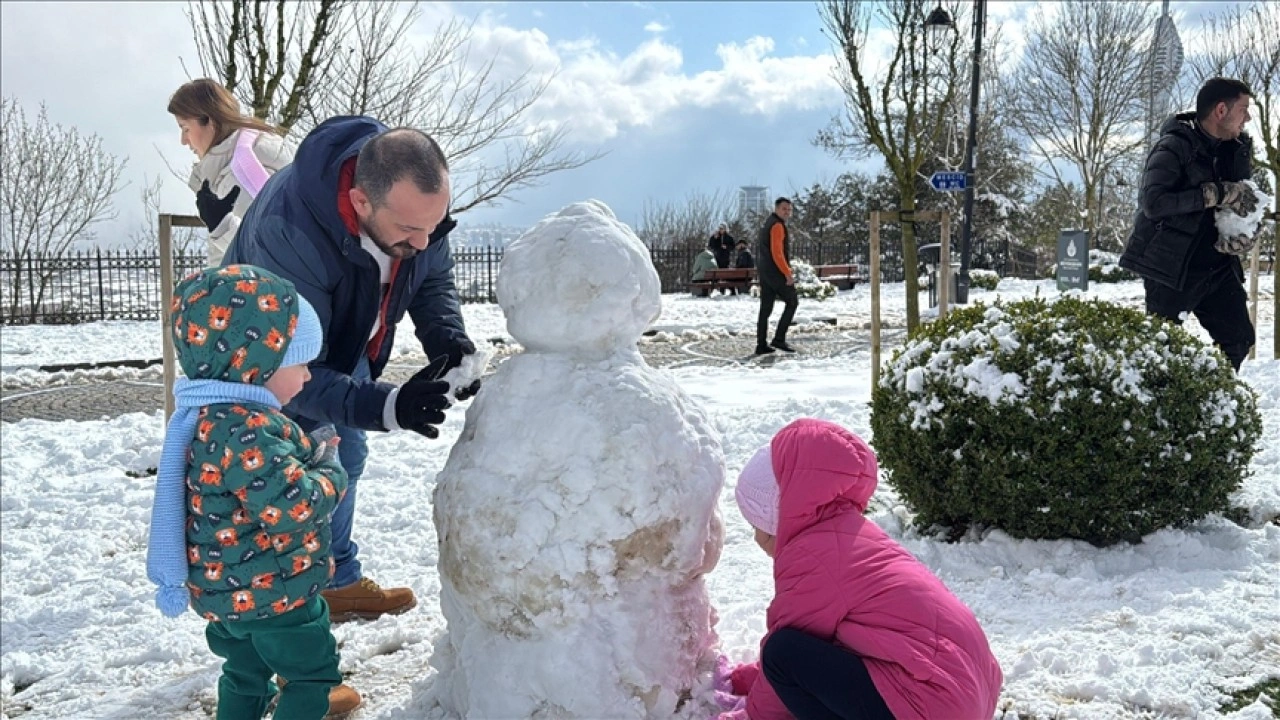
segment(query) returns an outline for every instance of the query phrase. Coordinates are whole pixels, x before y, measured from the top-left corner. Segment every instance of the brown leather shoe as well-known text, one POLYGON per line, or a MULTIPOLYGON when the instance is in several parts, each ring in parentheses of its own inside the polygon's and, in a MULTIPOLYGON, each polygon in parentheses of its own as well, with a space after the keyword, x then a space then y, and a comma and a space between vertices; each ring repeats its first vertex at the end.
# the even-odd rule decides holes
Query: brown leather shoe
POLYGON ((362 705, 362 698, 356 690, 348 685, 342 684, 331 689, 329 695, 329 712, 324 716, 324 720, 345 720, 351 713, 362 705))
POLYGON ((355 619, 375 619, 384 615, 395 615, 403 613, 415 607, 417 602, 410 588, 395 588, 383 589, 375 582, 366 577, 350 585, 340 588, 324 590, 322 594, 329 606, 331 623, 340 623, 355 619))
MULTIPOLYGON (((361 706, 363 702, 359 693, 353 688, 345 684, 341 684, 332 688, 329 693, 329 709, 323 720, 344 720, 355 710, 361 706)), ((288 682, 285 678, 277 676, 275 681, 281 690, 288 682)), ((267 710, 273 712, 280 696, 276 695, 267 710)))

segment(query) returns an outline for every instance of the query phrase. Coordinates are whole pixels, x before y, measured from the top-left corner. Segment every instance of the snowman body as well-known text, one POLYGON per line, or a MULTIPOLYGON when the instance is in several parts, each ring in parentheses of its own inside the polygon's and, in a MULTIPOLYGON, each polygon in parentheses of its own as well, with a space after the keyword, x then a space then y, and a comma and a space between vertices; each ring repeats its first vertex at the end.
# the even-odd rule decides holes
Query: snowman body
POLYGON ((602 203, 575 203, 540 223, 507 248, 496 288, 512 334, 527 350, 502 364, 469 408, 463 433, 436 481, 435 519, 440 545, 441 606, 449 628, 431 660, 439 672, 434 695, 447 713, 463 717, 642 718, 670 716, 694 683, 714 642, 710 605, 702 577, 717 561, 722 540, 716 505, 724 474, 720 442, 704 411, 664 373, 648 367, 634 345, 660 311, 659 281, 643 245, 602 203))

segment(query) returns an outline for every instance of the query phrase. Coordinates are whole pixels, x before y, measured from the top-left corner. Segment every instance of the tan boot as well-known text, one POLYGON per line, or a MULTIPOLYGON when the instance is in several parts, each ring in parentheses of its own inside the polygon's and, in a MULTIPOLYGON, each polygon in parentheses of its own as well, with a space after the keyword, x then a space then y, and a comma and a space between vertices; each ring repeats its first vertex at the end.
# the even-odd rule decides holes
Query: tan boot
POLYGON ((324 720, 345 720, 351 713, 362 705, 362 697, 355 689, 343 683, 331 689, 329 695, 329 709, 324 720))
POLYGON ((375 619, 384 615, 395 615, 403 613, 416 606, 416 600, 410 588, 395 588, 383 589, 377 583, 366 577, 353 584, 341 588, 324 590, 322 594, 329 606, 331 623, 340 623, 355 619, 375 619))
MULTIPOLYGON (((344 720, 356 709, 362 705, 362 697, 355 689, 345 684, 341 684, 332 688, 329 693, 329 709, 323 720, 344 720)), ((288 681, 284 677, 276 676, 277 686, 282 690, 288 681)), ((273 712, 280 696, 277 695, 270 704, 268 710, 273 712)))

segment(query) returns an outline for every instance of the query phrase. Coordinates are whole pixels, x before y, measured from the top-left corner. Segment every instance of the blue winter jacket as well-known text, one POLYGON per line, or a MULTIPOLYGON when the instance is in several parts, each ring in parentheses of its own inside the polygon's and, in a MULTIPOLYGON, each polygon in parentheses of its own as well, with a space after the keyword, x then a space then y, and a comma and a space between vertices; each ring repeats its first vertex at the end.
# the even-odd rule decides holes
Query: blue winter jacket
POLYGON ((388 329, 370 366, 372 380, 355 380, 351 376, 366 348, 379 311, 381 284, 377 263, 347 229, 337 207, 340 168, 371 138, 388 128, 368 117, 333 117, 317 127, 300 143, 292 163, 272 176, 252 203, 222 264, 249 264, 265 268, 291 280, 318 313, 324 335, 324 347, 310 366, 312 378, 285 410, 307 420, 384 431, 383 410, 393 385, 376 382, 386 363, 396 326, 407 312, 412 316, 417 334, 428 357, 442 355, 466 336, 453 276, 454 263, 446 235, 456 224, 448 216, 432 234, 427 249, 410 260, 402 261, 392 283, 390 303, 387 310, 388 329))

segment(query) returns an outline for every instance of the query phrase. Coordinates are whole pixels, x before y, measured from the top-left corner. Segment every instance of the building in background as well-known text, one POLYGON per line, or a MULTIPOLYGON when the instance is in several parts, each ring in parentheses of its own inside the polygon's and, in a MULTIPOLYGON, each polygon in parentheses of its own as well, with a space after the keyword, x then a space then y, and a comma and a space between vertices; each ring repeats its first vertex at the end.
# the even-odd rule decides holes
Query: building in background
POLYGON ((740 187, 738 202, 738 219, 745 219, 752 216, 767 215, 771 210, 771 204, 768 195, 770 189, 766 186, 749 185, 740 187))
POLYGON ((464 249, 503 248, 516 239, 524 232, 525 228, 505 225, 498 223, 469 224, 462 220, 457 228, 451 232, 449 236, 452 248, 456 250, 464 249))
POLYGON ((1173 105, 1173 91, 1181 70, 1184 57, 1183 47, 1169 10, 1169 0, 1164 0, 1162 14, 1157 20, 1149 57, 1151 71, 1147 75, 1147 108, 1146 119, 1149 148, 1158 138, 1160 128, 1164 121, 1175 109, 1173 105))

